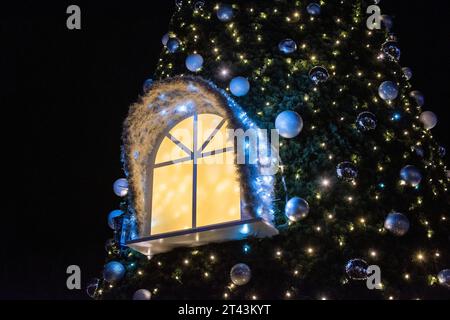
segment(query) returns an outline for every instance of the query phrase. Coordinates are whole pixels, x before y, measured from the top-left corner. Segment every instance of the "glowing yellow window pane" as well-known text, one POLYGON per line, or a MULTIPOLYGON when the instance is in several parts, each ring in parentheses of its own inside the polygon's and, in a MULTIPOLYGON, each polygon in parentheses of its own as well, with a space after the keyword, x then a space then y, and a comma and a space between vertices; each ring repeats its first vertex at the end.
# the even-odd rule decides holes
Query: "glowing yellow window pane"
POLYGON ((224 159, 224 154, 218 154, 202 159, 198 159, 197 176, 197 227, 217 224, 240 220, 240 194, 239 177, 233 162, 220 163, 220 160, 224 159), (216 164, 212 164, 213 160, 210 158, 216 158, 216 164))
POLYGON ((189 157, 189 154, 188 154, 181 148, 176 144, 168 138, 166 138, 168 137, 164 138, 160 146, 156 157, 155 162, 157 164, 165 163, 171 161, 183 159, 189 157))
POLYGON ((192 228, 193 173, 193 160, 186 162, 175 164, 154 169, 153 179, 151 223, 151 233, 152 235, 188 229, 192 228))

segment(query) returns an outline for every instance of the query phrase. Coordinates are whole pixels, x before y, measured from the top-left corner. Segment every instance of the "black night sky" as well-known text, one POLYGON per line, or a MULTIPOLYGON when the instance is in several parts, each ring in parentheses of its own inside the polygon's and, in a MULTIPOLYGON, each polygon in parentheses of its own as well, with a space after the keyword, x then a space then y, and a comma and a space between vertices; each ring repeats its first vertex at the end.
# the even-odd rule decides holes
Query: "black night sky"
MULTIPOLYGON (((120 200, 112 193, 112 182, 122 176, 120 157, 122 123, 130 106, 142 91, 142 81, 152 76, 162 47, 161 36, 165 33, 174 7, 173 0, 129 1, 75 1, 19 1, 14 5, 2 3, 0 11, 0 63, 2 123, 4 128, 2 157, 9 163, 3 166, 3 185, 0 260, 0 299, 88 299, 84 291, 69 291, 66 287, 66 267, 73 264, 81 266, 83 282, 100 275, 105 257, 104 242, 113 235, 106 222, 107 214, 118 206, 120 200), (66 8, 71 4, 80 5, 82 12, 82 31, 69 31, 66 27, 66 8)), ((440 123, 433 133, 445 147, 450 148, 449 127, 450 113, 448 41, 450 37, 447 1, 417 1, 383 0, 381 4, 383 12, 396 18, 394 30, 399 38, 402 51, 402 65, 412 67, 414 74, 412 84, 426 95, 426 108, 438 114, 440 123)))

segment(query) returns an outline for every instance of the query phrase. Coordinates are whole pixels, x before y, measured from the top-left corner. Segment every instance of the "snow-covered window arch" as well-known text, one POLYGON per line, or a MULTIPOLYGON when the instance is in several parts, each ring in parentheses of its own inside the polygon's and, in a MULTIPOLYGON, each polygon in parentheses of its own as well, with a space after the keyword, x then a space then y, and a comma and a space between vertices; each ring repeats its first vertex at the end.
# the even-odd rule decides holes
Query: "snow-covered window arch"
POLYGON ((256 165, 241 165, 225 163, 203 165, 203 161, 208 161, 224 154, 235 154, 230 150, 234 145, 233 141, 214 140, 214 135, 204 133, 200 138, 194 125, 208 127, 203 131, 222 130, 229 128, 240 128, 246 130, 255 126, 240 106, 224 92, 211 83, 196 77, 176 77, 154 83, 151 89, 140 101, 132 106, 124 126, 124 160, 130 188, 130 207, 138 223, 139 237, 128 242, 129 246, 145 254, 155 254, 167 251, 180 246, 197 246, 212 242, 219 242, 240 239, 250 236, 259 237, 273 236, 278 233, 271 223, 273 216, 272 204, 270 195, 273 190, 273 179, 260 175, 260 168, 256 165), (221 187, 227 190, 221 192, 221 187))

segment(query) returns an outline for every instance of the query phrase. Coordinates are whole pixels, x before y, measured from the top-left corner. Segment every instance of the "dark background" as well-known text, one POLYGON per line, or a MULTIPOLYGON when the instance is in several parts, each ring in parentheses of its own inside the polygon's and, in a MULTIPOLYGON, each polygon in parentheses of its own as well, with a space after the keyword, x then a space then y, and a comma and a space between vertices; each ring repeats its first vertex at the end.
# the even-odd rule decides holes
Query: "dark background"
MULTIPOLYGON (((165 33, 174 7, 173 0, 129 1, 73 1, 69 2, 25 1, 15 5, 0 5, 0 61, 2 129, 3 133, 2 158, 7 162, 2 167, 3 187, 0 224, 2 241, 0 247, 0 299, 87 299, 84 291, 70 291, 66 289, 66 267, 72 264, 79 265, 82 270, 83 283, 100 274, 105 257, 104 242, 113 235, 106 222, 107 214, 118 206, 120 200, 112 193, 112 182, 122 176, 120 158, 121 130, 129 105, 135 101, 142 90, 143 81, 152 76, 161 50, 161 36, 165 33), (82 31, 69 31, 66 27, 66 7, 71 4, 80 5, 82 12, 82 31)), ((449 147, 449 63, 448 42, 450 35, 448 1, 383 1, 381 5, 383 12, 396 18, 394 30, 399 37, 402 50, 402 65, 412 67, 414 87, 426 95, 426 108, 438 114, 440 123, 432 132, 444 146, 449 147)))

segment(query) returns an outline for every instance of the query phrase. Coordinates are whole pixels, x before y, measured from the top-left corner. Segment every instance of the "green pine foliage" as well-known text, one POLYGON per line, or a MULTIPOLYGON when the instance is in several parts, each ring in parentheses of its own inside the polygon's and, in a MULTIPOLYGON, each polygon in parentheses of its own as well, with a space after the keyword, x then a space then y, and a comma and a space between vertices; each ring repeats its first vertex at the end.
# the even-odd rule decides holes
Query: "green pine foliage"
POLYGON ((233 1, 235 16, 229 23, 217 20, 215 2, 207 1, 203 10, 193 11, 194 0, 185 0, 170 22, 169 32, 181 40, 181 50, 173 54, 164 49, 155 75, 156 80, 183 74, 192 74, 185 67, 185 56, 195 52, 202 55, 205 62, 202 70, 196 74, 215 83, 224 90, 233 76, 246 76, 252 85, 249 94, 236 100, 261 128, 273 128, 276 116, 284 110, 294 110, 302 116, 305 128, 295 139, 282 139, 281 154, 284 170, 277 175, 276 196, 276 222, 280 229, 280 235, 271 239, 252 239, 194 248, 181 248, 149 259, 132 250, 110 255, 108 259, 122 261, 128 268, 124 279, 111 287, 105 281, 97 292, 98 299, 130 299, 137 289, 146 288, 153 292, 153 299, 200 298, 211 299, 320 299, 324 297, 331 299, 382 299, 449 298, 450 291, 437 284, 436 276, 439 271, 450 267, 449 242, 449 210, 448 181, 443 161, 431 132, 424 130, 418 118, 422 110, 409 95, 413 86, 403 77, 400 63, 377 60, 377 56, 388 35, 384 30, 369 31, 366 27, 365 8, 374 2, 357 0, 321 1, 322 14, 312 19, 305 9, 309 1, 233 1), (383 289, 369 291, 365 282, 348 281, 345 274, 345 264, 352 258, 360 258, 381 268, 383 289), (300 222, 288 225, 284 213, 285 199, 298 195, 307 200, 311 208, 309 216, 300 222), (395 237, 383 228, 385 218, 392 211, 401 212, 409 218, 412 227, 404 237, 395 237), (250 284, 240 287, 230 287, 230 270, 236 263, 245 263, 253 270, 250 284), (405 165, 414 165, 423 173, 423 181, 417 189, 401 185, 399 173, 405 165), (358 169, 358 177, 354 184, 338 180, 336 176, 336 166, 343 161, 352 161, 358 169), (400 95, 393 103, 387 103, 378 97, 378 87, 385 80, 399 83, 400 95), (362 111, 370 111, 377 116, 377 128, 369 132, 359 132, 355 125, 356 116, 362 111), (330 80, 316 86, 307 75, 313 66, 325 66, 330 73, 330 80), (298 46, 297 52, 287 55, 278 51, 278 43, 285 38, 294 39, 298 46), (221 76, 220 71, 225 68, 231 72, 229 77, 221 76), (392 117, 397 111, 402 118, 395 122, 392 117), (287 194, 281 183, 282 175, 286 180, 287 194), (424 150, 423 158, 415 150, 419 147, 424 150))

